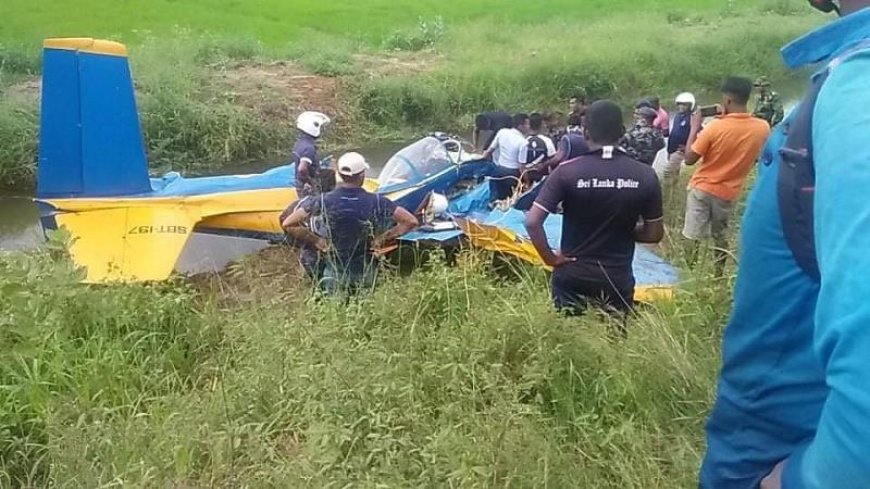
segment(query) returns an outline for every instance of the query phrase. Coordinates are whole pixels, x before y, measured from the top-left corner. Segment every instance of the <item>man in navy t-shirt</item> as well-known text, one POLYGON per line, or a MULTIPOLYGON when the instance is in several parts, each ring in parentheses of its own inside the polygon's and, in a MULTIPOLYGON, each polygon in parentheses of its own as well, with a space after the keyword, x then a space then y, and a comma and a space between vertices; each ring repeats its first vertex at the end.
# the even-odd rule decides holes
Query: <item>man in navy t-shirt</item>
POLYGON ((338 161, 338 172, 342 181, 333 191, 303 200, 282 224, 289 234, 312 245, 323 254, 325 261, 322 283, 322 287, 327 293, 352 292, 358 289, 373 287, 376 278, 377 266, 374 250, 408 232, 418 225, 416 217, 408 211, 381 195, 368 192, 363 187, 366 171, 369 167, 362 155, 353 152, 344 154, 338 161), (325 238, 312 232, 303 225, 310 216, 320 216, 326 231, 325 238), (390 222, 396 223, 390 228, 390 222))
POLYGON ((490 147, 496 135, 500 130, 513 127, 513 119, 511 114, 503 111, 492 111, 478 114, 475 118, 472 140, 473 145, 476 150, 480 147, 485 149, 490 147), (486 137, 481 142, 480 135, 483 131, 486 137))
POLYGON ((658 175, 668 194, 672 192, 678 182, 682 166, 685 161, 687 141, 689 137, 692 113, 695 108, 695 98, 690 92, 679 93, 675 100, 677 111, 674 115, 668 139, 667 147, 668 159, 657 168, 658 175))
POLYGON ((560 137, 556 154, 549 161, 549 166, 551 170, 560 164, 564 162, 572 160, 588 152, 589 148, 583 133, 584 129, 582 125, 585 116, 574 114, 569 117, 567 129, 564 135, 560 137))
MULTIPOLYGON (((324 177, 334 181, 334 174, 327 172, 322 168, 318 153, 317 142, 322 136, 326 126, 330 123, 329 117, 319 112, 307 111, 299 115, 297 119, 297 128, 299 132, 292 154, 292 162, 295 166, 295 187, 299 198, 327 191, 332 187, 324 188, 322 181, 324 177)), ((327 182, 328 186, 333 182, 327 182)))
POLYGON ((574 313, 581 313, 591 301, 622 312, 632 308, 635 282, 632 270, 635 242, 657 243, 664 235, 661 191, 655 172, 651 167, 630 158, 616 147, 624 131, 621 109, 613 101, 594 102, 587 110, 585 132, 590 152, 557 167, 545 182, 542 190, 526 217, 526 228, 535 247, 545 263, 553 267, 552 290, 555 307, 574 313), (554 253, 549 246, 543 224, 548 215, 558 211, 560 204, 564 212, 560 250, 554 253))

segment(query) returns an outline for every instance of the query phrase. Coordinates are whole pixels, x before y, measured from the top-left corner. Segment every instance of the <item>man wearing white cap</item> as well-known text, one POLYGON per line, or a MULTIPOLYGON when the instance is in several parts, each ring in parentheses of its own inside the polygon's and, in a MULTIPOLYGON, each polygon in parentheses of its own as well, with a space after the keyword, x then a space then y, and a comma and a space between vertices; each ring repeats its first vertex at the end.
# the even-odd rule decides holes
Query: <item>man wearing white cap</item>
POLYGON ((413 214, 381 195, 368 192, 363 187, 366 171, 370 167, 360 153, 351 152, 343 155, 338 159, 337 168, 341 181, 333 191, 303 201, 282 223, 283 227, 297 236, 301 236, 325 255, 326 265, 321 285, 326 293, 351 292, 363 288, 372 288, 376 279, 377 265, 373 249, 396 239, 416 227, 419 223, 413 214), (325 226, 327 237, 322 237, 308 231, 303 224, 312 216, 321 216, 325 226), (390 222, 396 223, 384 232, 390 222))

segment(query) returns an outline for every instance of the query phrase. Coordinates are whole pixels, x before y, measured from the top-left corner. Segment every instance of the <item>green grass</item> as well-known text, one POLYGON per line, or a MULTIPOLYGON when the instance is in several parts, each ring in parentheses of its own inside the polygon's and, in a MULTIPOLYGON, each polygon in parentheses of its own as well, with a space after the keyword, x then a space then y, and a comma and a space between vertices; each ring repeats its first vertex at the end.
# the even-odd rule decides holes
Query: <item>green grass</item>
POLYGON ((504 24, 483 25, 474 30, 454 31, 440 48, 449 61, 427 76, 391 77, 370 80, 362 87, 359 104, 366 118, 385 125, 411 125, 423 127, 434 124, 449 125, 458 120, 470 121, 472 114, 483 109, 509 108, 528 111, 554 108, 566 110, 562 105, 573 92, 584 91, 592 98, 615 98, 629 107, 638 97, 659 94, 665 103, 679 91, 693 91, 708 102, 714 102, 719 83, 728 73, 753 77, 763 73, 781 82, 790 78, 778 55, 778 47, 812 26, 817 19, 810 16, 783 16, 771 13, 743 12, 728 17, 699 16, 689 21, 664 22, 661 16, 651 14, 620 17, 585 25, 560 20, 513 30, 504 24), (486 45, 487 49, 472 49, 476 43, 486 45))
POLYGON ((611 341, 606 317, 595 313, 580 319, 562 318, 551 309, 543 273, 522 269, 518 279, 502 280, 490 275, 481 255, 466 255, 454 269, 438 261, 408 277, 388 277, 374 293, 348 304, 309 300, 289 251, 279 249, 232 267, 228 274, 194 282, 178 281, 162 285, 86 286, 53 247, 51 253, 0 255, 0 475, 0 486, 97 487, 110 484, 134 487, 505 487, 692 488, 702 448, 702 422, 713 392, 721 320, 730 305, 726 286, 710 280, 690 281, 675 301, 641 310, 626 341, 611 341))
MULTIPOLYGON (((190 0, 186 1, 160 0, 129 0, 122 2, 107 0, 88 0, 84 2, 8 0, 4 1, 4 17, 16 20, 0 24, 0 41, 37 42, 46 37, 71 36, 109 36, 134 41, 149 33, 162 36, 171 35, 176 26, 207 34, 243 34, 253 36, 271 45, 279 45, 302 38, 310 31, 318 31, 341 37, 360 39, 376 44, 398 30, 413 28, 420 17, 428 19, 441 16, 448 26, 463 26, 471 22, 504 22, 514 25, 530 25, 558 18, 570 21, 584 22, 636 10, 638 2, 630 0, 588 0, 579 4, 571 0, 548 0, 532 2, 510 2, 506 0, 479 0, 472 2, 461 0, 379 0, 328 2, 313 2, 301 0, 190 0)), ((692 12, 709 9, 723 9, 756 5, 754 0, 643 0, 643 10, 650 12, 692 12)))
MULTIPOLYGON (((409 138, 434 130, 468 131, 472 114, 482 110, 564 110, 565 98, 582 89, 592 98, 615 98, 629 107, 635 99, 657 93, 665 102, 680 91, 690 90, 712 103, 719 81, 728 74, 769 75, 787 97, 796 77, 782 68, 778 47, 822 21, 799 0, 672 2, 644 2, 644 11, 637 11, 635 2, 589 1, 580 8, 561 0, 522 4, 493 0, 478 2, 347 2, 339 5, 268 1, 254 2, 205 1, 193 2, 113 2, 91 1, 92 11, 60 2, 14 2, 10 5, 17 21, 0 25, 0 181, 1 186, 32 187, 36 154, 37 98, 12 97, 18 83, 29 83, 39 71, 38 37, 76 34, 64 26, 73 25, 91 35, 128 40, 143 127, 153 170, 212 171, 226 164, 252 160, 284 161, 293 141, 292 119, 299 110, 324 108, 304 90, 294 94, 271 90, 254 78, 245 89, 246 74, 227 84, 224 75, 244 65, 291 61, 302 72, 339 79, 336 99, 327 102, 336 122, 325 144, 330 151, 364 144, 379 136, 409 138)), ((271 75, 280 81, 299 73, 281 72, 271 75)))

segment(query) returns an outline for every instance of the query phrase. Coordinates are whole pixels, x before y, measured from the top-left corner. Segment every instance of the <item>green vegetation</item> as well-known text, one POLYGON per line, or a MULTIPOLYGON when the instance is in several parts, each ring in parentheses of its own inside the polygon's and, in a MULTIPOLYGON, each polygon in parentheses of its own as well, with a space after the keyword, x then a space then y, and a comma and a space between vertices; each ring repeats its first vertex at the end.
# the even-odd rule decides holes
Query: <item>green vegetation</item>
POLYGON ((633 1, 586 1, 581 8, 564 0, 505 6, 495 0, 479 2, 442 1, 435 7, 424 2, 373 0, 342 4, 260 1, 201 0, 196 2, 111 2, 91 0, 92 10, 59 1, 37 2, 13 1, 10 9, 17 22, 0 25, 0 107, 0 186, 32 185, 35 158, 38 87, 22 91, 20 85, 31 86, 39 69, 38 39, 49 36, 86 34, 128 40, 149 156, 156 169, 205 170, 244 160, 283 160, 293 141, 292 121, 298 110, 316 108, 329 112, 337 120, 327 145, 336 150, 384 137, 402 137, 434 129, 467 130, 471 114, 484 109, 561 109, 568 94, 584 89, 592 98, 614 97, 626 103, 655 92, 664 98, 681 90, 710 93, 726 73, 767 74, 780 84, 790 80, 778 57, 778 47, 820 20, 799 0, 645 2, 645 11, 637 12, 633 1))
POLYGON ((633 322, 628 341, 613 341, 608 334, 608 318, 595 314, 579 319, 562 318, 551 309, 542 272, 526 271, 517 280, 501 281, 488 273, 480 255, 466 255, 454 269, 437 260, 409 277, 390 277, 373 294, 348 304, 309 300, 288 250, 279 248, 235 266, 225 275, 159 285, 85 286, 53 246, 48 252, 0 256, 0 486, 100 487, 106 485, 141 487, 526 487, 666 488, 693 487, 702 446, 702 421, 713 392, 721 320, 729 305, 728 288, 708 279, 680 293, 676 301, 644 309, 633 322))
MULTIPOLYGON (((247 34, 275 46, 302 39, 315 31, 342 38, 359 39, 376 46, 394 33, 413 29, 419 18, 430 19, 440 15, 448 26, 473 28, 475 23, 501 22, 510 25, 526 25, 544 23, 555 17, 572 22, 586 22, 637 10, 637 2, 630 0, 588 0, 580 6, 572 0, 550 0, 506 5, 503 0, 440 0, 436 2, 411 0, 368 0, 357 2, 314 2, 303 0, 260 0, 247 2, 236 0, 196 0, 181 2, 170 0, 129 0, 120 3, 112 0, 88 0, 84 3, 55 0, 5 0, 4 15, 16 21, 0 24, 0 42, 37 43, 46 37, 111 37, 133 42, 149 35, 173 36, 175 26, 191 29, 200 34, 223 35, 229 32, 247 34)), ((788 0, 644 0, 642 9, 651 13, 672 13, 708 11, 728 11, 746 7, 755 9, 760 4, 773 8, 788 0)))
MULTIPOLYGON (((608 317, 596 314, 577 319, 561 318, 550 307, 543 272, 521 268, 515 279, 494 277, 483 254, 465 254, 453 269, 436 260, 407 278, 393 272, 374 293, 347 304, 311 300, 289 250, 277 247, 232 267, 224 274, 153 285, 84 286, 56 241, 40 252, 0 254, 0 487, 499 487, 692 488, 703 445, 703 420, 714 391, 721 327, 730 304, 729 283, 712 279, 704 268, 686 273, 676 300, 642 308, 626 341, 612 341, 608 317)), ((141 116, 152 163, 162 168, 205 170, 211 165, 284 156, 292 142, 292 119, 299 108, 323 108, 337 117, 328 145, 353 145, 369 139, 426 129, 467 127, 470 114, 483 109, 563 108, 565 97, 577 89, 627 102, 654 92, 666 99, 681 89, 709 93, 726 73, 767 74, 780 83, 788 80, 775 48, 821 19, 805 13, 802 0, 734 1, 649 1, 636 13, 638 2, 609 0, 524 2, 507 7, 499 0, 322 2, 202 0, 185 2, 89 0, 90 10, 66 1, 5 1, 3 12, 16 20, 0 26, 0 186, 32 184, 36 148, 39 53, 34 47, 43 36, 88 34, 129 41, 141 116)), ((680 241, 665 242, 667 256, 682 264, 680 241)), ((677 236, 681 215, 669 212, 669 236, 677 236)))

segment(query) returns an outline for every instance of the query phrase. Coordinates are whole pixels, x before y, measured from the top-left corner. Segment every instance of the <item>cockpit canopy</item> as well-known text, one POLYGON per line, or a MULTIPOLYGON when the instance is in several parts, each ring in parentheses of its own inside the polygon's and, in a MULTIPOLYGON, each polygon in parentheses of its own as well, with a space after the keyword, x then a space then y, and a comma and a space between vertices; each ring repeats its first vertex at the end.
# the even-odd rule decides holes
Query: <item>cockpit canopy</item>
POLYGON ((378 192, 391 192, 415 186, 428 178, 449 168, 455 164, 444 142, 434 137, 425 137, 402 149, 389 159, 378 177, 379 187, 378 192))

